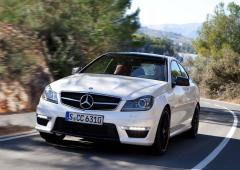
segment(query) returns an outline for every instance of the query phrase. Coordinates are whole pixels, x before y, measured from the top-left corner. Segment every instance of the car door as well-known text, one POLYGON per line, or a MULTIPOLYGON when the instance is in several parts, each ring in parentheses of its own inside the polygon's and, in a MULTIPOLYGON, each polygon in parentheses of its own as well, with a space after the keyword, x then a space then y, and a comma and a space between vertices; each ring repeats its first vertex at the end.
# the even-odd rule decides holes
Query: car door
MULTIPOLYGON (((184 103, 186 111, 186 116, 185 114, 182 121, 185 123, 183 124, 187 124, 191 122, 193 114, 195 107, 195 97, 194 92, 193 92, 195 88, 192 82, 189 80, 190 83, 189 86, 185 86, 183 87, 185 92, 184 99, 184 103)), ((185 78, 189 79, 189 76, 182 65, 179 62, 178 64, 181 71, 181 76, 185 78)))
POLYGON ((174 83, 176 80, 176 78, 182 76, 182 73, 177 62, 178 61, 172 60, 170 65, 171 83, 173 84, 172 87, 170 100, 172 115, 171 121, 172 127, 171 131, 175 131, 175 129, 178 129, 184 126, 184 121, 187 115, 186 102, 185 96, 188 90, 188 88, 184 86, 180 86, 174 85, 174 83))

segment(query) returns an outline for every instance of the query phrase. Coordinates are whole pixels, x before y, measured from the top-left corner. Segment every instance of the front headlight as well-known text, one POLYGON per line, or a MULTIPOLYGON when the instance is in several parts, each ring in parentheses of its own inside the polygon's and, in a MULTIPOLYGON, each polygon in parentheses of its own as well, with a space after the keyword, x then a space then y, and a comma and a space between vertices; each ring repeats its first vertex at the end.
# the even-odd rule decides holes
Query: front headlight
POLYGON ((152 105, 153 105, 154 97, 152 96, 142 96, 144 97, 140 97, 134 100, 130 100, 126 101, 126 102, 123 107, 121 111, 145 111, 151 109, 152 105))
POLYGON ((58 102, 57 93, 53 91, 49 85, 45 88, 45 89, 42 95, 42 98, 50 102, 56 103, 57 105, 58 102))

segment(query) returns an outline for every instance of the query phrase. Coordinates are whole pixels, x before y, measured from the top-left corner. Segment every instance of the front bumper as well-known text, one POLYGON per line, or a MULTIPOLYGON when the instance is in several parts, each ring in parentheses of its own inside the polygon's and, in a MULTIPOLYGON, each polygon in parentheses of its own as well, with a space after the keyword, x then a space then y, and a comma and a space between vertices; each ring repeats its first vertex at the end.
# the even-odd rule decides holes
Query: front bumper
MULTIPOLYGON (((58 133, 92 139, 115 139, 125 144, 144 145, 152 145, 154 141, 159 120, 161 111, 154 105, 151 110, 147 111, 127 112, 122 112, 120 111, 122 107, 125 102, 121 101, 117 109, 113 111, 89 110, 81 110, 66 106, 60 103, 58 104, 53 103, 40 99, 40 103, 37 107, 37 117, 44 118, 48 119, 46 125, 44 125, 38 120, 35 128, 39 131, 49 133, 58 133), (106 134, 106 136, 96 136, 93 132, 102 128, 97 125, 96 130, 92 130, 92 132, 86 133, 76 133, 76 128, 73 134, 71 132, 75 127, 76 125, 83 126, 89 130, 95 125, 86 125, 76 123, 75 125, 66 125, 65 116, 67 111, 71 112, 75 112, 93 114, 104 115, 104 128, 108 129, 107 126, 110 125, 115 127, 117 133, 117 137, 115 132, 110 132, 114 134, 113 138, 108 138, 107 134, 107 130, 101 134, 106 134), (147 129, 147 134, 143 135, 141 132, 144 127, 146 131, 147 129), (60 125, 57 122, 61 119, 62 125, 60 125), (57 123, 59 128, 56 130, 57 123)), ((83 132, 87 130, 82 129, 83 132)))

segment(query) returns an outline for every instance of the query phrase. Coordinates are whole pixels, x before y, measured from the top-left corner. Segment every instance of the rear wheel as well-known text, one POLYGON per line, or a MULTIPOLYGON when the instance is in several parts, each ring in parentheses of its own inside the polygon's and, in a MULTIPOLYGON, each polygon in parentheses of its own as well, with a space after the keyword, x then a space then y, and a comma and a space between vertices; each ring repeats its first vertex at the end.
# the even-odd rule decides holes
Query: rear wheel
POLYGON ((40 136, 48 142, 54 143, 59 142, 60 142, 64 139, 65 135, 50 134, 48 133, 40 132, 40 136))
POLYGON ((188 132, 187 132, 189 137, 194 138, 196 137, 198 133, 199 121, 199 114, 200 110, 199 106, 196 106, 193 116, 191 124, 191 130, 190 128, 188 132))
POLYGON ((158 127, 156 135, 154 144, 153 144, 152 148, 154 152, 154 153, 158 154, 162 154, 166 152, 167 150, 168 145, 170 136, 170 110, 167 108, 166 107, 163 111, 158 127))

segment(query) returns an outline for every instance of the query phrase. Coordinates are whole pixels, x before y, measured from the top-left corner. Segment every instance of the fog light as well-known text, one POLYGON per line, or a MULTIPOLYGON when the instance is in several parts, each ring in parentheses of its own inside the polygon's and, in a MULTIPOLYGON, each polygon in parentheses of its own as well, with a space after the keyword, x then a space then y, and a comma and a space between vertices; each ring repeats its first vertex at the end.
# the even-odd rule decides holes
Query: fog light
POLYGON ((131 127, 125 126, 120 127, 124 130, 128 130, 139 131, 146 131, 150 129, 150 127, 133 127, 129 126, 131 127))
POLYGON ((43 115, 37 114, 37 122, 39 125, 46 126, 51 118, 51 117, 43 115))
POLYGON ((130 127, 126 126, 122 126, 121 128, 126 131, 126 132, 128 136, 128 137, 133 138, 145 138, 147 135, 149 131, 150 127, 140 127, 128 126, 130 127))
POLYGON ((51 117, 49 116, 42 115, 40 114, 35 115, 39 118, 50 120, 51 120, 51 117))

